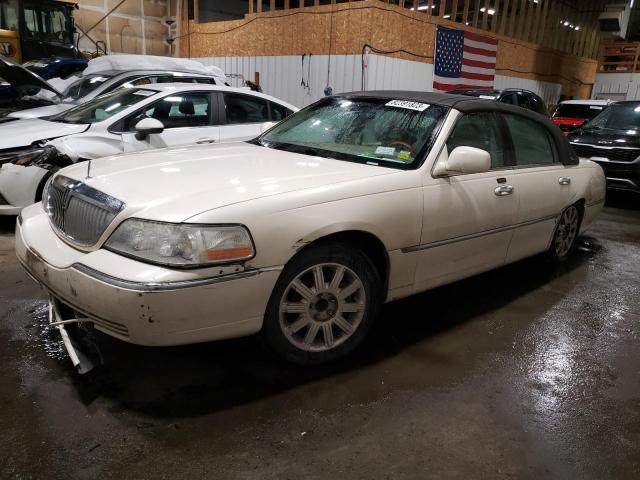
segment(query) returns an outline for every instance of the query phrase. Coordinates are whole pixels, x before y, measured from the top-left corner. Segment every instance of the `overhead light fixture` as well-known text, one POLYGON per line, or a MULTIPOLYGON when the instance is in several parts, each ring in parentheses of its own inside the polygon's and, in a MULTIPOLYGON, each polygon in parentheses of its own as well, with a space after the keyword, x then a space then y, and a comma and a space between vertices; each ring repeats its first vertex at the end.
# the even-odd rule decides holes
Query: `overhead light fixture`
POLYGON ((580 26, 576 26, 575 25, 574 30, 579 31, 580 30, 580 26))
POLYGON ((450 14, 446 14, 442 17, 445 19, 450 19, 451 17, 451 15, 450 14))
POLYGON ((564 24, 564 26, 569 26, 570 22, 569 21, 565 21, 564 24))
MULTIPOLYGON (((491 8, 489 8, 486 12, 490 15, 494 15, 495 13, 495 9, 491 8)), ((481 7, 483 8, 480 8, 480 12, 483 12, 484 14, 485 10, 485 7, 481 7)))
MULTIPOLYGON (((420 5, 422 6, 418 6, 417 9, 417 10, 421 10, 419 11, 430 9, 431 7, 431 9, 435 8, 435 5, 427 6, 429 5, 420 5)), ((409 9, 412 11, 415 11, 416 9, 416 8, 413 7, 409 9)))

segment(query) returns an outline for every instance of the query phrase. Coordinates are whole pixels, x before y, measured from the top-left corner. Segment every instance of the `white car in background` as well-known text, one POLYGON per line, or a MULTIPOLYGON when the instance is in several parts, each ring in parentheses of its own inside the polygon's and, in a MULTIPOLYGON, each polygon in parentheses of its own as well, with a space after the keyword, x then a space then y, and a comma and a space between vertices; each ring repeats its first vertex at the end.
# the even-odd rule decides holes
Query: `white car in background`
POLYGON ((22 208, 39 200, 43 186, 50 174, 60 168, 76 162, 127 152, 191 144, 236 142, 254 138, 267 128, 298 110, 294 106, 267 95, 246 89, 196 84, 153 84, 142 87, 121 88, 52 117, 18 120, 0 124, 0 215, 17 215, 22 208))
MULTIPOLYGON (((362 342, 381 304, 545 252, 554 263, 567 259, 578 234, 590 226, 603 207, 606 187, 602 169, 594 162, 578 159, 560 130, 540 114, 498 102, 447 94, 387 91, 344 94, 324 99, 286 119, 250 142, 222 145, 204 145, 129 154, 93 162, 90 174, 83 165, 75 165, 54 174, 41 202, 24 209, 16 225, 16 255, 28 271, 51 295, 51 322, 60 329, 74 364, 87 371, 69 340, 76 322, 88 322, 114 338, 141 345, 177 345, 261 333, 266 343, 285 358, 303 364, 327 362, 347 354, 362 342)), ((420 314, 429 322, 427 304, 420 314)))
POLYGON ((121 87, 142 86, 151 84, 174 83, 192 83, 228 86, 227 78, 222 70, 213 66, 206 67, 199 62, 187 59, 138 55, 110 55, 92 59, 80 77, 71 77, 63 82, 65 89, 59 87, 60 80, 48 82, 22 66, 8 60, 0 61, 0 75, 13 86, 24 88, 25 84, 34 89, 49 92, 40 96, 56 103, 56 104, 20 110, 8 114, 1 122, 27 118, 38 118, 55 115, 121 87))

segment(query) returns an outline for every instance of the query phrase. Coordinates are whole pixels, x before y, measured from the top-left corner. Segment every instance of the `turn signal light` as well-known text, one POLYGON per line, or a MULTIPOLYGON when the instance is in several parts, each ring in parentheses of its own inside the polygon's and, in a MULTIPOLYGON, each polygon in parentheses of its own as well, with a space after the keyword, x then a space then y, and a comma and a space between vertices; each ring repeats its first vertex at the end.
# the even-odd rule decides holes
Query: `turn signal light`
POLYGON ((241 247, 237 247, 222 249, 207 249, 207 256, 208 260, 212 261, 233 260, 241 258, 249 257, 253 255, 253 249, 250 247, 245 246, 241 247))

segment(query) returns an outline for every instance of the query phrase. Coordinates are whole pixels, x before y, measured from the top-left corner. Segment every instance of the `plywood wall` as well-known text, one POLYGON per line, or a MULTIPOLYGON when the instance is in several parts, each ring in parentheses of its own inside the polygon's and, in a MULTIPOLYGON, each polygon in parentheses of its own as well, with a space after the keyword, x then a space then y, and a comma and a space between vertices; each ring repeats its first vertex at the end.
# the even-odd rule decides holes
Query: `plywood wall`
MULTIPOLYGON (((408 10, 376 0, 363 0, 354 2, 245 15, 243 20, 203 23, 182 21, 179 48, 180 55, 187 57, 235 57, 286 56, 307 54, 322 55, 359 55, 366 44, 372 46, 375 53, 390 52, 390 57, 433 64, 435 29, 439 24, 472 31, 478 31, 459 23, 453 23, 439 16, 408 10)), ((565 94, 588 98, 595 79, 597 62, 593 60, 492 32, 479 32, 499 39, 496 74, 530 80, 558 83, 565 94)), ((543 30, 539 20, 536 32, 532 25, 527 38, 532 38, 543 30)), ((501 30, 499 23, 494 22, 495 30, 501 30)), ((530 21, 535 22, 534 13, 530 21)))
MULTIPOLYGON (((97 23, 99 24, 87 34, 94 40, 99 40, 106 43, 108 53, 128 53, 158 55, 170 55, 169 46, 164 42, 168 34, 168 28, 162 22, 162 17, 168 15, 169 9, 169 0, 126 0, 119 6, 120 0, 77 0, 79 9, 74 12, 75 21, 80 30, 86 31, 97 23), (115 7, 114 11, 104 18, 115 7)), ((86 37, 80 39, 80 49, 88 51, 96 51, 95 44, 86 37)))

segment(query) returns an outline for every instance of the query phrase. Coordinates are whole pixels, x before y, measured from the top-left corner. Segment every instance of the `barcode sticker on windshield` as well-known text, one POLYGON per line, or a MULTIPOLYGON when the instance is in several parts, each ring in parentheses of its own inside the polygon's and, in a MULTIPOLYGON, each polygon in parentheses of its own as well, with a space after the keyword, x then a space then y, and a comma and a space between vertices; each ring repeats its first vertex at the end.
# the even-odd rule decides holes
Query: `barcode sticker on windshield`
POLYGON ((430 107, 430 104, 401 100, 393 100, 386 103, 386 106, 402 108, 414 110, 422 112, 423 111, 430 107))

